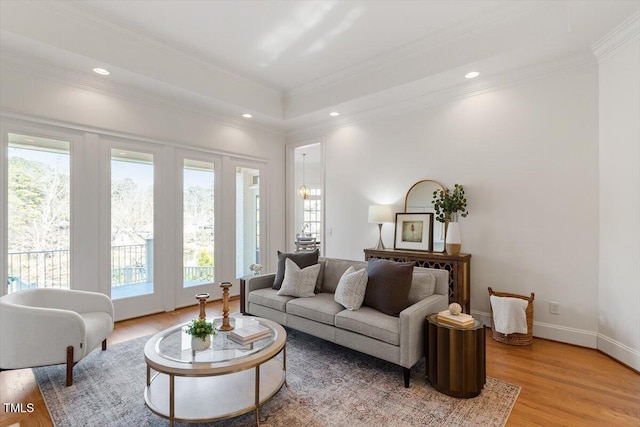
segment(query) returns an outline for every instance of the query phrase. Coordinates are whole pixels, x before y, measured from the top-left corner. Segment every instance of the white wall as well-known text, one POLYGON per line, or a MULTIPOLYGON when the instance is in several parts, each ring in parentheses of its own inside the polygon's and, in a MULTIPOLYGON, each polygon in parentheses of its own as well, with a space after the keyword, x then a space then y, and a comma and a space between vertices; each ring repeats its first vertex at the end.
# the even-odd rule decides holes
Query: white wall
POLYGON ((599 327, 598 348, 640 371, 640 80, 640 44, 637 40, 600 62, 599 86, 600 106, 600 260, 599 327))
MULTIPOLYGON (((78 137, 89 151, 92 144, 96 147, 106 140, 118 138, 155 144, 171 153, 174 147, 196 148, 219 154, 227 165, 248 161, 250 165, 256 163, 267 172, 261 174, 263 196, 269 202, 264 206, 269 227, 266 231, 267 241, 265 271, 275 271, 277 249, 284 247, 284 199, 285 171, 284 134, 256 127, 238 125, 232 118, 226 119, 195 110, 191 110, 140 96, 93 90, 34 74, 15 65, 3 63, 0 90, 0 105, 3 125, 22 123, 53 127, 69 131, 78 137)), ((232 222, 235 215, 223 212, 220 233, 225 234, 224 244, 233 249, 235 240, 234 230, 224 226, 232 222)), ((235 266, 232 261, 234 251, 227 249, 224 258, 227 262, 223 269, 227 273, 222 277, 216 276, 217 281, 232 280, 235 276, 235 266)), ((235 191, 235 168, 231 168, 223 194, 230 197, 235 191)), ((82 249, 99 246, 97 232, 92 234, 82 249)), ((93 269, 87 275, 95 278, 98 272, 93 269)), ((4 209, 0 214, 0 223, 4 222, 4 209)), ((170 301, 165 307, 172 308, 170 301)), ((169 182, 171 177, 164 177, 169 182)))
MULTIPOLYGON (((456 182, 465 186, 470 214, 461 221, 463 252, 472 253, 471 302, 473 313, 483 318, 489 311, 488 285, 495 290, 524 294, 535 292, 535 335, 592 347, 596 347, 598 296, 598 82, 597 65, 569 70, 516 86, 388 118, 359 122, 326 133, 326 227, 333 229, 332 236, 327 236, 327 256, 363 260, 363 249, 376 245, 377 226, 367 223, 367 207, 371 204, 393 204, 401 212, 406 192, 415 181, 427 178, 438 180, 451 189, 456 182), (548 301, 560 302, 560 315, 549 315, 548 301)), ((393 247, 393 227, 388 223, 383 230, 385 245, 393 247)))

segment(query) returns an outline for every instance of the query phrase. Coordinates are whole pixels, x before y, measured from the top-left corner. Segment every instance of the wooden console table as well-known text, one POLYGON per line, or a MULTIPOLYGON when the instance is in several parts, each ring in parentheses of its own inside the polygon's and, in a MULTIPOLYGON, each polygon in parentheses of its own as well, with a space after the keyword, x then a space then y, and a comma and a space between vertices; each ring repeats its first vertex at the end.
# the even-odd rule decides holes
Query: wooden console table
POLYGON ((418 267, 441 269, 446 269, 449 273, 449 302, 456 302, 460 304, 466 313, 470 314, 470 267, 471 255, 462 253, 456 256, 452 256, 445 253, 386 249, 382 250, 368 249, 364 249, 365 261, 371 258, 386 259, 401 262, 412 262, 418 267))

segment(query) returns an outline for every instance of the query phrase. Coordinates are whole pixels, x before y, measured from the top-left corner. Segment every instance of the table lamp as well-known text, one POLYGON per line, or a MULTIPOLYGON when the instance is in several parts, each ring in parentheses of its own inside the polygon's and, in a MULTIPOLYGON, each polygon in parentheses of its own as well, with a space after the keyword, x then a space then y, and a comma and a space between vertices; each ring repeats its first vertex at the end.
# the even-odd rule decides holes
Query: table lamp
POLYGON ((381 232, 383 223, 388 222, 393 222, 393 213, 391 205, 373 205, 369 206, 368 217, 368 222, 378 224, 379 228, 379 240, 377 246, 372 249, 379 250, 384 250, 385 248, 382 238, 381 232))

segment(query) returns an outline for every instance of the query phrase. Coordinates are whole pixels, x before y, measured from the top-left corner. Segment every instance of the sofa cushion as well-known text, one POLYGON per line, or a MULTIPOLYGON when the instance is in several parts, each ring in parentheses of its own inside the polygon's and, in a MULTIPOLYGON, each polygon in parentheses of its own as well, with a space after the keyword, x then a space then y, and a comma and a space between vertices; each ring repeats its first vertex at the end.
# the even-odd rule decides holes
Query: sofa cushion
POLYGON ((335 315, 335 323, 336 327, 357 333, 395 345, 400 345, 400 322, 398 317, 386 315, 370 307, 363 307, 356 311, 343 310, 335 315))
POLYGON ((369 277, 365 296, 364 305, 378 310, 385 314, 396 316, 408 306, 408 297, 411 285, 413 269, 413 263, 403 263, 380 259, 369 259, 367 272, 369 277))
POLYGON ((319 293, 322 292, 322 285, 324 278, 324 272, 326 263, 326 259, 320 259, 319 257, 318 264, 321 266, 320 269, 317 280, 315 288, 315 293, 319 293))
POLYGON ((411 286, 408 298, 408 305, 412 305, 424 299, 433 294, 434 294, 436 281, 435 276, 424 268, 414 267, 411 286))
POLYGON ((312 298, 297 298, 288 302, 286 306, 286 310, 288 314, 294 315, 334 326, 334 316, 338 313, 344 310, 344 307, 334 301, 334 295, 331 293, 321 293, 312 298))
POLYGON ((324 276, 322 284, 322 292, 327 292, 334 293, 341 278, 346 270, 351 266, 358 270, 363 268, 367 268, 367 263, 360 261, 351 261, 325 258, 324 276))
POLYGON ((270 288, 263 288, 252 291, 248 295, 248 301, 255 304, 265 306, 280 311, 285 312, 287 302, 295 298, 290 296, 283 296, 277 295, 277 290, 270 288))
POLYGON ((366 269, 361 269, 357 271, 352 265, 345 271, 338 284, 334 296, 334 300, 349 310, 358 310, 363 304, 368 278, 366 269))
POLYGON ((278 257, 276 273, 273 285, 273 289, 280 289, 281 286, 284 279, 285 269, 285 259, 292 259, 301 269, 318 263, 319 250, 316 251, 299 253, 283 253, 278 250, 278 257))
POLYGON ((277 295, 287 295, 300 298, 313 297, 317 278, 321 267, 321 265, 317 264, 301 269, 295 262, 287 258, 285 261, 285 273, 281 288, 277 291, 277 295))

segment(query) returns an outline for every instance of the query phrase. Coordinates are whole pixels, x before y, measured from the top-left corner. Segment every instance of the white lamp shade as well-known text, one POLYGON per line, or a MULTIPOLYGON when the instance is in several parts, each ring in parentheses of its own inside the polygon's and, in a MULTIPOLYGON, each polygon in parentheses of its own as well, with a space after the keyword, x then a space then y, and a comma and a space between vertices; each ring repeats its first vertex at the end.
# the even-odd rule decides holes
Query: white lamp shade
POLYGON ((368 217, 368 223, 375 223, 379 224, 387 222, 394 222, 392 207, 391 205, 373 205, 369 206, 368 217))

